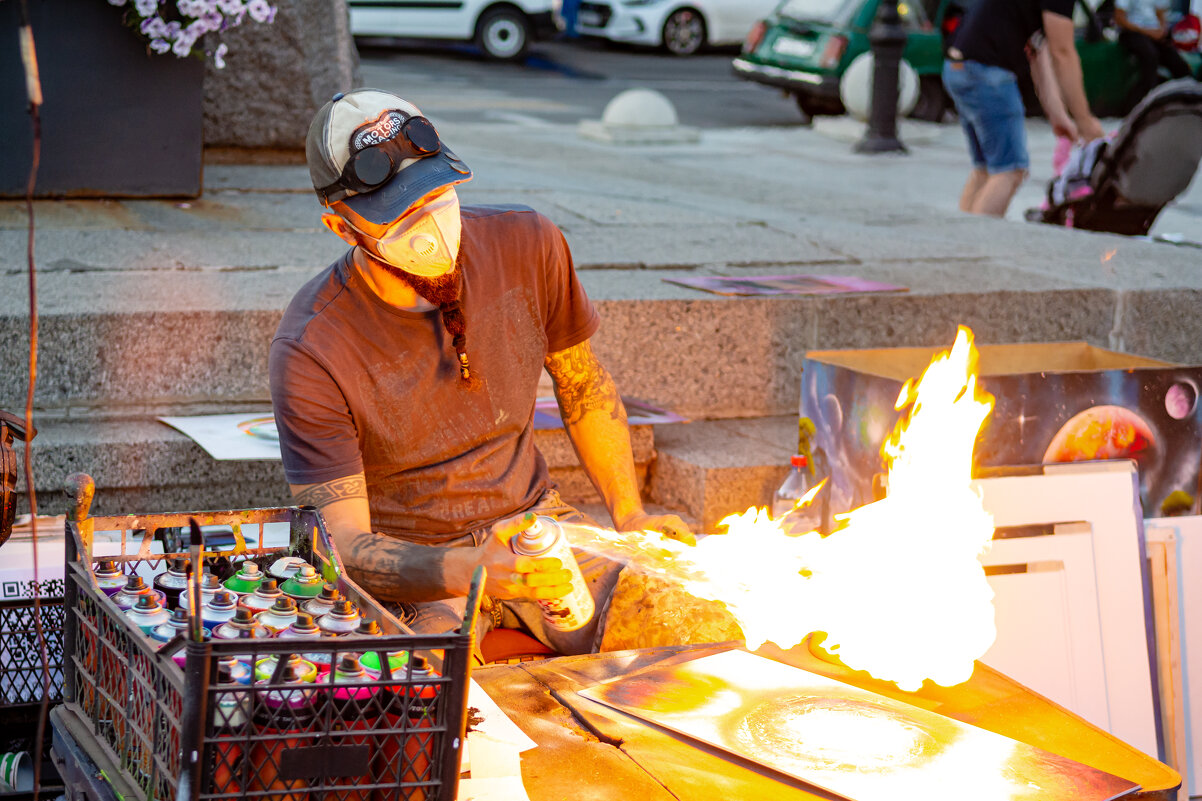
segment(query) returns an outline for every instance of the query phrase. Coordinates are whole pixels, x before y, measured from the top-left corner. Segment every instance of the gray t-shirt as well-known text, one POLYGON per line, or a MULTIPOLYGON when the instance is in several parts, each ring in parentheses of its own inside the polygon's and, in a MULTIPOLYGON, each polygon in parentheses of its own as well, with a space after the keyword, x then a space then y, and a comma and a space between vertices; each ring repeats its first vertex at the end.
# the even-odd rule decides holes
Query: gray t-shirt
POLYGON ((365 285, 353 268, 352 251, 304 285, 287 308, 270 349, 270 379, 285 474, 291 484, 322 483, 361 472, 365 473, 373 530, 421 543, 438 544, 511 515, 534 503, 550 483, 545 462, 533 443, 532 422, 539 378, 546 355, 584 342, 599 328, 599 318, 578 281, 566 242, 553 222, 525 207, 464 207, 459 265, 463 275, 462 306, 466 322, 466 349, 480 389, 467 391, 460 380, 457 357, 437 311, 404 311, 388 305, 365 285))

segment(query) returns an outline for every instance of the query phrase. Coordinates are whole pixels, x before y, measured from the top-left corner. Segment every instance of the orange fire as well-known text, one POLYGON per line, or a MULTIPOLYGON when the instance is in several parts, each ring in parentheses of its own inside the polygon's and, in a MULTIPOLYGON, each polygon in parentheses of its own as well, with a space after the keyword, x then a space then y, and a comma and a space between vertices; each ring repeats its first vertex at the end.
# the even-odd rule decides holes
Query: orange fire
POLYGON ((742 627, 749 650, 771 640, 784 649, 795 646, 812 633, 825 633, 824 647, 849 666, 914 691, 927 679, 948 687, 969 679, 976 659, 986 652, 996 636, 991 590, 978 557, 989 547, 994 526, 970 480, 974 440, 992 408, 992 397, 976 386, 977 353, 969 330, 961 326, 952 349, 936 356, 918 383, 906 382, 895 405, 904 414, 883 449, 888 471, 888 494, 881 500, 837 516, 836 530, 825 538, 816 532, 792 535, 762 507, 724 518, 725 534, 702 538, 694 548, 663 539, 656 534, 590 530, 574 539, 579 547, 625 556, 647 572, 675 580, 696 597, 723 602, 742 627))

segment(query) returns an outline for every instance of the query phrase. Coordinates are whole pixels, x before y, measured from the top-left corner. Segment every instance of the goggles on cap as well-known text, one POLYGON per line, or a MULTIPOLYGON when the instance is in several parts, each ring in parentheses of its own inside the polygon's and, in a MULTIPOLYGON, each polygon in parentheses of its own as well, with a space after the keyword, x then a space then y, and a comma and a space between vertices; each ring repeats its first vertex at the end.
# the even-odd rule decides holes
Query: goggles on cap
POLYGON ((352 144, 364 145, 349 158, 338 180, 316 190, 325 205, 342 200, 354 193, 371 192, 390 180, 400 171, 405 160, 435 155, 441 151, 441 143, 434 127, 424 116, 414 116, 400 121, 401 113, 394 111, 387 115, 387 120, 400 125, 395 135, 380 142, 380 119, 358 129, 352 138, 352 144))

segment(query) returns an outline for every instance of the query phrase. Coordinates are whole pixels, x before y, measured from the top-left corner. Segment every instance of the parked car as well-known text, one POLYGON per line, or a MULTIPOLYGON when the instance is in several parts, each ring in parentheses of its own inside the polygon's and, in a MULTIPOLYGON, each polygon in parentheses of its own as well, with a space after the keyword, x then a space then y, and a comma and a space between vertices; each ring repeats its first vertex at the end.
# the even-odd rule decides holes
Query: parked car
MULTIPOLYGON (((839 93, 839 79, 854 59, 870 49, 868 34, 877 13, 879 0, 782 0, 772 14, 752 28, 732 66, 737 77, 785 90, 807 116, 845 113, 839 93)), ((951 37, 972 0, 931 0, 917 4, 899 0, 899 10, 908 38, 902 55, 918 75, 921 90, 912 117, 938 121, 951 106, 941 81, 943 59, 951 37)), ((1138 72, 1134 60, 1120 44, 1107 19, 1082 0, 1078 0, 1076 13, 1078 49, 1085 78, 1086 93, 1095 114, 1102 117, 1124 115, 1123 101, 1138 72)), ((1025 92, 1029 108, 1039 109, 1029 80, 1025 92)), ((1198 54, 1183 54, 1196 70, 1198 54)))
POLYGON ((400 3, 395 0, 349 0, 351 33, 355 36, 381 36, 466 42, 474 43, 488 58, 513 62, 523 57, 532 41, 556 35, 562 26, 560 14, 561 0, 455 0, 451 2, 426 2, 400 3))
POLYGON ((695 54, 706 46, 736 45, 742 42, 753 25, 772 11, 779 0, 586 0, 579 5, 575 29, 579 35, 604 38, 617 42, 660 47, 675 55, 684 56, 695 54))

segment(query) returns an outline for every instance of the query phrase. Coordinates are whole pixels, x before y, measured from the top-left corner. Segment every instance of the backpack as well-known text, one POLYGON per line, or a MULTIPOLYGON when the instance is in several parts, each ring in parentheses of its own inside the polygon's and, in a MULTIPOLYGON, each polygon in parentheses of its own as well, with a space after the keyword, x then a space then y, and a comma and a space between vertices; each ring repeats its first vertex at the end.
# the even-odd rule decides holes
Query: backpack
POLYGON ((18 457, 13 447, 14 438, 27 442, 37 432, 26 432, 24 420, 10 413, 0 410, 0 545, 4 544, 10 536, 15 517, 17 498, 18 457))

